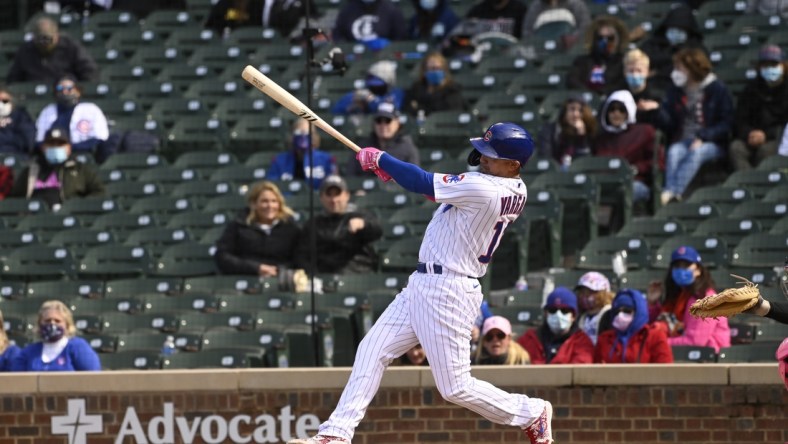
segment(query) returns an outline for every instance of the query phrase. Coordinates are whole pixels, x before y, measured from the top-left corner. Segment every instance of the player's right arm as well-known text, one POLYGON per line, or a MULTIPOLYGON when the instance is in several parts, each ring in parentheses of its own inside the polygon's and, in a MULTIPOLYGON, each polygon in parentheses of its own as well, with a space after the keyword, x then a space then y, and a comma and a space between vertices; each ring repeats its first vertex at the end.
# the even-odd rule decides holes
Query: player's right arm
POLYGON ((435 194, 433 178, 434 174, 426 171, 415 165, 397 159, 383 151, 378 160, 379 167, 387 173, 401 186, 409 191, 419 193, 434 198, 435 194))

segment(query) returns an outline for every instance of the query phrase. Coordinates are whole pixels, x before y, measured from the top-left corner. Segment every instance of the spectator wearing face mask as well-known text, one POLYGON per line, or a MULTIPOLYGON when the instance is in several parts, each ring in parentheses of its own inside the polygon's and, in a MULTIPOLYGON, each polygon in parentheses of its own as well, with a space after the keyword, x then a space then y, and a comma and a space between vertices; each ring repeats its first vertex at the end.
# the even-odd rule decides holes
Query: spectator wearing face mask
POLYGON ((55 127, 67 130, 72 151, 94 153, 104 141, 108 140, 109 135, 108 122, 103 112, 95 103, 81 102, 81 90, 75 78, 71 76, 63 76, 53 85, 55 102, 46 106, 39 114, 36 121, 37 134, 36 141, 41 143, 47 130, 55 127))
POLYGON ((635 119, 636 113, 636 107, 634 99, 628 90, 620 90, 612 93, 605 102, 600 113, 600 122, 601 130, 597 135, 592 144, 592 153, 596 156, 619 157, 625 159, 631 166, 635 174, 633 180, 633 202, 650 201, 651 194, 653 161, 653 150, 655 142, 655 129, 649 125, 637 123, 635 119))
POLYGON ((414 15, 410 18, 408 28, 408 38, 415 40, 441 40, 447 36, 459 22, 459 18, 451 8, 447 0, 411 0, 414 7, 414 15))
POLYGON ((72 314, 68 307, 60 301, 52 300, 43 303, 38 313, 37 332, 42 341, 27 345, 17 357, 12 365, 11 371, 33 371, 40 372, 63 371, 101 371, 100 359, 96 353, 84 339, 78 337, 72 314))
POLYGON ((777 45, 765 45, 759 51, 757 64, 758 76, 747 82, 736 103, 735 133, 736 137, 731 143, 729 149, 730 160, 735 170, 747 170, 758 166, 764 159, 777 153, 779 138, 788 119, 788 82, 786 82, 784 56, 782 50, 777 45))
POLYGON ((718 79, 712 71, 712 65, 705 53, 699 48, 685 48, 674 54, 671 76, 674 85, 667 90, 665 98, 660 106, 659 127, 666 133, 669 144, 666 155, 666 170, 664 187, 661 197, 662 204, 681 199, 703 164, 725 157, 730 135, 733 128, 734 112, 732 96, 726 85, 718 79))
POLYGON ((356 114, 374 114, 381 103, 392 103, 395 109, 400 110, 402 106, 405 91, 395 85, 397 81, 396 72, 397 66, 396 62, 388 60, 381 60, 371 65, 365 78, 365 87, 349 93, 341 97, 334 105, 332 109, 332 113, 341 115, 356 114))
POLYGON ((299 119, 293 122, 291 135, 288 141, 290 149, 275 156, 266 176, 269 180, 275 181, 310 180, 314 189, 318 189, 325 177, 336 173, 337 169, 334 157, 319 149, 320 143, 320 137, 316 128, 312 128, 312 138, 310 139, 309 130, 310 124, 305 120, 299 119))
POLYGON ((471 19, 480 19, 485 21, 496 22, 500 29, 511 29, 510 34, 519 39, 523 31, 523 20, 527 12, 527 5, 519 0, 481 0, 480 2, 473 5, 466 14, 466 18, 471 19))
POLYGON ((4 328, 4 321, 2 311, 0 311, 0 372, 10 371, 13 365, 21 351, 19 347, 10 342, 4 328))
POLYGON ((660 103, 664 94, 660 91, 656 90, 649 81, 650 71, 650 59, 644 52, 639 49, 633 49, 628 51, 624 57, 624 73, 627 86, 634 99, 637 106, 636 119, 638 123, 648 124, 656 128, 657 125, 660 103))
POLYGON ((59 33, 58 26, 55 21, 47 17, 43 17, 35 21, 32 40, 21 45, 13 58, 13 63, 7 75, 7 83, 26 82, 37 82, 47 84, 51 84, 64 76, 68 75, 81 81, 95 81, 98 76, 98 68, 95 62, 83 46, 77 41, 66 35, 59 33))
POLYGON ((346 0, 344 6, 339 10, 332 36, 335 41, 356 42, 367 43, 374 47, 383 46, 389 41, 400 40, 407 38, 407 23, 399 8, 388 0, 346 0))
POLYGON ((481 333, 481 346, 477 348, 472 359, 472 364, 477 365, 526 365, 532 363, 529 354, 517 342, 512 339, 512 329, 509 320, 501 316, 491 316, 484 321, 481 333))
POLYGON ((99 196, 104 194, 104 185, 100 179, 93 165, 81 163, 72 157, 72 148, 64 129, 52 128, 45 135, 39 151, 35 157, 35 161, 25 168, 16 179, 9 196, 14 197, 23 197, 42 200, 52 208, 56 208, 66 200, 79 197, 99 196))
POLYGON ((591 108, 581 96, 567 98, 561 108, 557 117, 554 121, 546 123, 541 129, 538 135, 536 147, 539 157, 550 158, 564 165, 571 163, 572 159, 591 155, 591 143, 596 136, 598 123, 591 108))
POLYGON ((658 90, 665 90, 672 84, 670 75, 672 67, 672 58, 675 53, 684 48, 698 48, 707 52, 703 45, 703 35, 690 7, 683 4, 669 10, 663 20, 653 32, 652 37, 648 38, 639 48, 649 56, 651 64, 652 74, 648 81, 658 90))
POLYGON ((601 333, 594 351, 594 363, 672 363, 674 359, 667 337, 664 331, 648 323, 648 311, 646 299, 642 293, 633 289, 620 289, 613 300, 611 311, 613 317, 611 329, 601 333))
POLYGON ((594 344, 596 344, 600 333, 610 328, 610 319, 609 312, 614 295, 610 290, 610 284, 608 279, 602 273, 591 271, 581 276, 575 288, 575 292, 581 313, 578 323, 579 328, 585 332, 594 344))
POLYGON ((448 62, 444 56, 436 51, 427 55, 420 64, 419 77, 406 92, 403 106, 406 113, 415 117, 422 112, 426 116, 436 111, 454 110, 458 111, 467 110, 467 102, 463 96, 461 86, 453 80, 449 69, 448 62))
POLYGON ((35 125, 32 119, 24 107, 18 106, 14 103, 14 98, 7 88, 0 86, 0 153, 7 153, 27 155, 31 155, 33 151, 36 131, 35 125))
POLYGON ((626 87, 623 69, 623 52, 628 44, 627 28, 623 21, 615 17, 609 16, 601 16, 594 19, 587 32, 585 44, 588 53, 576 57, 566 77, 566 82, 569 89, 587 90, 599 94, 606 94, 626 87))
POLYGON ((723 317, 715 319, 702 319, 692 316, 689 311, 690 306, 698 300, 715 294, 714 283, 709 270, 703 265, 700 254, 692 246, 681 246, 671 253, 670 267, 663 282, 652 282, 647 290, 652 320, 656 314, 655 325, 667 332, 669 345, 689 345, 713 347, 718 353, 721 348, 730 347, 730 331, 727 318, 723 317))
MULTIPOLYGON (((381 103, 375 115, 372 123, 373 127, 369 136, 361 141, 361 146, 373 146, 378 147, 397 159, 420 166, 420 154, 411 137, 404 129, 400 120, 400 114, 391 103, 381 103)), ((363 171, 355 157, 355 153, 350 152, 345 168, 345 174, 349 176, 365 176, 372 175, 372 173, 363 171)))
POLYGON ((583 330, 579 328, 576 321, 578 316, 578 308, 576 295, 566 287, 558 287, 548 295, 544 308, 545 321, 541 327, 531 329, 517 341, 530 354, 532 364, 585 364, 593 362, 593 343, 583 330))

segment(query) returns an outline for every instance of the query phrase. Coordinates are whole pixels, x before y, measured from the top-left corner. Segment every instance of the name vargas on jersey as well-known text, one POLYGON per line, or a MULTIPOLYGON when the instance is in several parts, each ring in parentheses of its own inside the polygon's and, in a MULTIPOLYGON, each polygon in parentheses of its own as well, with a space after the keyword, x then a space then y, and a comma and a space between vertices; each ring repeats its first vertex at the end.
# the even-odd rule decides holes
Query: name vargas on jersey
POLYGON ((519 216, 524 206, 526 201, 526 197, 522 195, 510 195, 501 197, 501 206, 500 215, 503 216, 508 215, 512 215, 519 216))

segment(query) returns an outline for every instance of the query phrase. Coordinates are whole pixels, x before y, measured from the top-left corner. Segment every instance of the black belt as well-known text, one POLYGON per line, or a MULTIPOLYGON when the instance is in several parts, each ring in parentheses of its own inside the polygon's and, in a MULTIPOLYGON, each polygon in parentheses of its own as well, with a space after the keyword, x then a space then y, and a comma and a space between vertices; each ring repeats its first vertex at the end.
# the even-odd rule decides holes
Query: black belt
MULTIPOLYGON (((424 274, 443 274, 443 269, 442 265, 438 264, 432 264, 432 272, 429 271, 426 263, 418 262, 416 268, 416 272, 424 274)), ((476 277, 470 276, 466 276, 467 278, 476 279, 476 277)))

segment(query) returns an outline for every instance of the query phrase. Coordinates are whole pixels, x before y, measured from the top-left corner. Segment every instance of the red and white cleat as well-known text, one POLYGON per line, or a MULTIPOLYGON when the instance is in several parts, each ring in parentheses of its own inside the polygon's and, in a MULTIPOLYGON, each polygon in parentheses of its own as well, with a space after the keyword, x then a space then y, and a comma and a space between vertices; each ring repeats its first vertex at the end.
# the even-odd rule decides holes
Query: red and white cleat
POLYGON ((317 435, 313 437, 306 439, 299 439, 289 440, 287 444, 350 444, 350 441, 344 438, 332 436, 322 435, 317 435))
POLYGON ((541 415, 531 424, 527 427, 523 429, 531 444, 552 444, 553 442, 551 421, 552 423, 553 409, 551 404, 549 401, 545 401, 545 408, 541 415))

